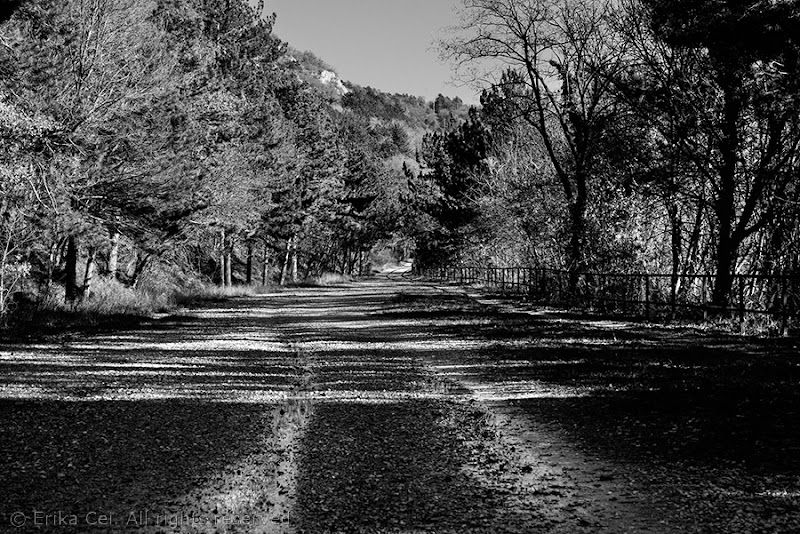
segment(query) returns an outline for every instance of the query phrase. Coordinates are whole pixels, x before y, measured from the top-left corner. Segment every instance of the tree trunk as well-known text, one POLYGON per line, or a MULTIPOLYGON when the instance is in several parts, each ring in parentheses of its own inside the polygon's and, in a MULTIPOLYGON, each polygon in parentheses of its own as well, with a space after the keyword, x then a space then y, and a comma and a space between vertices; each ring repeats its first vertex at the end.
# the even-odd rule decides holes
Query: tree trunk
POLYGON ((111 237, 111 245, 107 268, 107 275, 116 280, 118 270, 119 260, 120 235, 117 230, 112 230, 111 237))
POLYGON ((269 251, 268 247, 265 242, 263 247, 262 266, 262 285, 266 287, 269 274, 269 251))
POLYGON ((253 244, 250 239, 247 244, 247 251, 246 274, 246 282, 247 286, 252 285, 253 273, 253 244))
POLYGON ((78 239, 75 235, 70 235, 67 242, 66 261, 65 299, 68 304, 72 304, 79 297, 80 289, 78 283, 78 270, 77 266, 79 245, 78 239))
POLYGON ((285 286, 288 278, 291 258, 292 244, 292 238, 287 240, 285 258, 281 272, 280 283, 281 286, 285 286))
POLYGON ((733 283, 733 271, 739 246, 741 240, 735 235, 736 201, 736 170, 738 161, 739 133, 739 121, 741 106, 737 88, 740 81, 726 78, 723 83, 725 90, 724 120, 722 128, 722 136, 719 146, 722 162, 720 172, 718 193, 714 208, 718 224, 718 239, 715 260, 715 279, 712 302, 715 307, 723 308, 728 306, 733 283))
POLYGON ((89 248, 86 262, 82 292, 84 297, 88 297, 91 293, 93 279, 95 274, 96 266, 96 249, 93 247, 89 248))
POLYGON ((298 265, 297 242, 297 238, 295 235, 292 241, 291 254, 291 272, 292 282, 294 283, 298 282, 298 265))
POLYGON ((585 270, 584 253, 584 246, 586 227, 586 216, 587 200, 585 191, 577 195, 570 207, 571 226, 570 237, 570 241, 568 251, 568 288, 570 295, 576 295, 580 274, 585 270))
POLYGON ((698 264, 705 259, 704 255, 701 257, 700 242, 702 235, 703 223, 705 208, 705 200, 701 198, 698 204, 696 213, 694 219, 693 228, 687 245, 686 262, 682 273, 687 276, 696 274, 698 264))
POLYGON ((131 252, 131 256, 126 269, 126 275, 128 278, 131 285, 134 285, 133 277, 139 258, 139 252, 135 245, 131 252))
POLYGON ((220 285, 225 288, 226 272, 227 272, 226 265, 226 234, 223 228, 220 235, 220 246, 219 267, 220 285))
POLYGON ((135 265, 131 278, 131 287, 137 287, 141 276, 145 270, 151 258, 151 254, 145 254, 143 258, 140 258, 140 254, 136 254, 137 259, 135 265))
POLYGON ((47 272, 47 276, 44 287, 44 294, 49 296, 51 289, 53 280, 58 263, 61 256, 61 252, 64 244, 63 242, 57 242, 50 245, 48 256, 47 272))
POLYGON ((8 261, 9 255, 12 249, 12 242, 11 235, 7 233, 2 249, 2 258, 0 258, 0 320, 4 319, 6 314, 7 308, 6 299, 11 291, 6 289, 6 268, 8 261))
POLYGON ((712 305, 723 309, 729 305, 733 283, 735 266, 737 257, 736 252, 737 246, 734 240, 730 235, 724 236, 721 232, 716 252, 715 271, 715 279, 714 288, 712 296, 712 305))
POLYGON ((229 235, 227 245, 225 248, 225 287, 232 287, 233 283, 232 275, 234 254, 233 252, 235 243, 235 239, 233 235, 229 235))
POLYGON ((224 283, 225 287, 232 287, 232 254, 230 248, 226 248, 224 255, 224 266, 225 272, 224 283))
POLYGON ((734 171, 735 162, 733 162, 730 169, 726 169, 723 173, 719 194, 715 207, 715 213, 718 224, 718 230, 717 247, 715 253, 715 280, 712 301, 713 306, 723 308, 728 306, 733 282, 733 271, 735 267, 738 248, 740 243, 734 234, 734 219, 736 215, 735 200, 735 182, 734 171))
POLYGON ((671 245, 671 285, 670 283, 672 308, 671 313, 674 320, 676 313, 676 306, 680 283, 680 279, 681 257, 683 244, 682 235, 682 221, 680 215, 678 203, 671 199, 667 201, 668 203, 667 210, 670 223, 671 245))

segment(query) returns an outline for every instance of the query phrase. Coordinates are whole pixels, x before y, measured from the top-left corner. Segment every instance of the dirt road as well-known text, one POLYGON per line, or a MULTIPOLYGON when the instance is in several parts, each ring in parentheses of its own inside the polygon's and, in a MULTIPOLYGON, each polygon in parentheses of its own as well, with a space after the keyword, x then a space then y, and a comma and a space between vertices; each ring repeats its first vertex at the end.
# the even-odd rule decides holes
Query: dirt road
POLYGON ((630 324, 576 319, 545 312, 520 313, 470 299, 458 290, 408 281, 397 273, 336 288, 298 288, 211 306, 120 333, 86 336, 35 345, 0 346, 0 405, 4 426, 0 444, 0 532, 400 532, 404 533, 759 532, 793 532, 800 524, 796 423, 797 362, 762 346, 715 338, 713 345, 690 333, 657 334, 630 324), (746 400, 731 399, 728 391, 696 389, 710 375, 731 381, 739 395, 749 383, 746 400), (754 388, 763 388, 782 399, 769 413, 754 388), (700 363, 684 352, 690 343, 707 349, 700 363), (724 447, 740 431, 741 447, 724 447), (741 378, 755 372, 758 382, 741 378))

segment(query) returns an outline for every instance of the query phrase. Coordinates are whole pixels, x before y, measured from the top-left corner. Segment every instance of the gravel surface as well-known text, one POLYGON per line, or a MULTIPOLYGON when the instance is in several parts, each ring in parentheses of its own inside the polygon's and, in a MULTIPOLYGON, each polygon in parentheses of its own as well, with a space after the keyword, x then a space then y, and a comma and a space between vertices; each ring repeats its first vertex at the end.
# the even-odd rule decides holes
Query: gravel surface
POLYGON ((34 345, 0 345, 0 532, 104 532, 447 533, 800 532, 800 446, 797 434, 799 375, 795 348, 692 331, 568 316, 465 293, 462 289, 419 283, 394 274, 332 288, 297 288, 216 305, 159 320, 123 332, 68 336, 34 345))

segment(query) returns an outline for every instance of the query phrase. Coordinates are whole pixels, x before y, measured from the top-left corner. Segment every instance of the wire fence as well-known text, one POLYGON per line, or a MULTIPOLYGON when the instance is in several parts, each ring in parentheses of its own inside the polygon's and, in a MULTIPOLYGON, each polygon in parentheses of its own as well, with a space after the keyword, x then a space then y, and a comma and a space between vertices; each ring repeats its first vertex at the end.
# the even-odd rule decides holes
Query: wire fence
POLYGON ((711 316, 730 316, 744 325, 746 318, 753 315, 769 316, 777 321, 782 335, 786 335, 792 325, 800 316, 800 277, 796 275, 734 275, 729 307, 712 306, 711 299, 714 289, 714 276, 705 274, 674 276, 670 274, 590 272, 578 274, 575 289, 570 292, 570 271, 549 268, 448 266, 417 271, 423 277, 466 285, 476 285, 508 295, 520 295, 532 301, 553 305, 583 306, 607 314, 622 314, 638 316, 648 319, 659 317, 707 319, 711 316))

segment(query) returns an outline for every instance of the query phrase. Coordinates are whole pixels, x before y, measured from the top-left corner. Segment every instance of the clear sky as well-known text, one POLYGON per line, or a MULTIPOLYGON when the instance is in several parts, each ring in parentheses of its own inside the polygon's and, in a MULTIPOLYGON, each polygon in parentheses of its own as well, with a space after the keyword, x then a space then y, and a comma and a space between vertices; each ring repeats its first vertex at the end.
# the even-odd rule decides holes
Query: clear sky
POLYGON ((459 87, 451 83, 452 71, 448 64, 440 62, 434 41, 442 29, 457 22, 453 10, 460 0, 266 0, 266 11, 278 14, 274 31, 279 37, 300 51, 309 50, 335 68, 342 80, 392 93, 406 93, 432 100, 440 93, 451 97, 458 96, 467 103, 477 103, 477 93, 469 87, 459 87))

